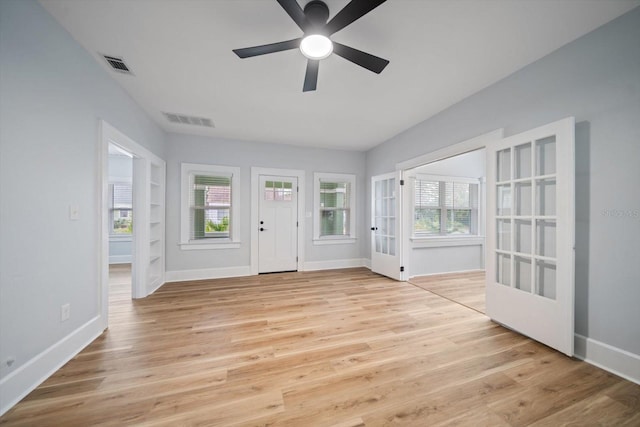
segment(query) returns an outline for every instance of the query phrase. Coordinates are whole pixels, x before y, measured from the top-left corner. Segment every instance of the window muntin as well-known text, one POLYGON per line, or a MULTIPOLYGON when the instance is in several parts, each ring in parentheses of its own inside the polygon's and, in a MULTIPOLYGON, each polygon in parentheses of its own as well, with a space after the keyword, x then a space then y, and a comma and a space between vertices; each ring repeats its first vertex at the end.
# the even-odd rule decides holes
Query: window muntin
POLYGON ((452 180, 416 179, 414 189, 414 217, 413 232, 415 237, 467 235, 478 235, 478 191, 479 185, 475 183, 452 180))
POLYGON ((266 181, 264 191, 264 199, 270 201, 293 201, 293 190, 291 182, 275 181, 266 181))
POLYGON ((110 235, 132 235, 133 220, 132 215, 133 211, 132 206, 132 187, 131 183, 113 183, 109 185, 110 195, 110 235))

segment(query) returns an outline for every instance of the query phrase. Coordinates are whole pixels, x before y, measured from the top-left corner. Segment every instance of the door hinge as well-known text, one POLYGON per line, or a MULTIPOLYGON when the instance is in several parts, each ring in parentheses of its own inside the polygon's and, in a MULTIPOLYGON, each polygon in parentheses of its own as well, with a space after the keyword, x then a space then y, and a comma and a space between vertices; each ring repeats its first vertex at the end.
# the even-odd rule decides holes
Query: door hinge
POLYGON ((402 187, 405 183, 405 182, 402 178, 402 180, 400 180, 400 184, 402 187))
POLYGON ((299 258, 298 260, 298 256, 296 256, 296 262, 298 262, 299 258))
POLYGON ((404 266, 401 266, 400 268, 400 272, 404 272, 404 268, 405 270, 404 266))
POLYGON ((296 192, 299 192, 299 186, 296 187, 296 192))
POLYGON ((296 227, 299 227, 299 223, 298 220, 296 223, 296 227))

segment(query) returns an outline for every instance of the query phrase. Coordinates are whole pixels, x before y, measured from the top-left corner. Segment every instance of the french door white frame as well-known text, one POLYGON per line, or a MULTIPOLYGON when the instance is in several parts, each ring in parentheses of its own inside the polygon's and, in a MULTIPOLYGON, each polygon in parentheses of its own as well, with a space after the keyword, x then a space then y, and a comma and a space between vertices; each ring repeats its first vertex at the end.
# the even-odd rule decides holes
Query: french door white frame
MULTIPOLYGON (((500 128, 465 141, 417 157, 400 163, 396 164, 396 170, 406 171, 414 168, 469 152, 484 148, 491 143, 503 139, 504 135, 504 129, 500 128)), ((401 265, 405 267, 405 278, 412 278, 410 256, 412 247, 410 238, 412 234, 413 218, 413 211, 412 207, 407 206, 407 202, 413 199, 411 194, 409 194, 409 185, 401 186, 403 203, 401 207, 402 222, 403 224, 401 232, 401 265)))
POLYGON ((259 248, 258 244, 259 240, 259 198, 261 197, 260 186, 260 175, 266 175, 292 177, 296 177, 298 184, 298 223, 299 221, 297 240, 298 262, 298 270, 303 272, 305 257, 305 241, 304 239, 306 227, 305 202, 305 170, 280 169, 274 168, 252 167, 251 170, 251 274, 255 275, 259 274, 259 248))
MULTIPOLYGON (((98 213, 100 220, 100 233, 98 253, 99 281, 101 289, 100 298, 101 325, 104 330, 108 327, 109 291, 109 215, 107 211, 109 204, 109 195, 108 148, 110 143, 133 155, 133 204, 136 224, 133 228, 132 263, 132 298, 144 298, 164 283, 164 241, 161 242, 161 253, 159 262, 161 263, 160 275, 151 286, 147 283, 149 278, 148 269, 150 257, 149 239, 150 233, 151 213, 150 208, 151 164, 160 165, 164 172, 165 162, 147 149, 137 143, 102 119, 100 125, 101 145, 99 150, 98 167, 99 174, 98 185, 98 194, 102 194, 99 200, 98 213)), ((160 185, 160 189, 163 195, 165 186, 163 173, 161 182, 153 185, 160 185)), ((160 227, 164 228, 164 213, 162 211, 160 227)))

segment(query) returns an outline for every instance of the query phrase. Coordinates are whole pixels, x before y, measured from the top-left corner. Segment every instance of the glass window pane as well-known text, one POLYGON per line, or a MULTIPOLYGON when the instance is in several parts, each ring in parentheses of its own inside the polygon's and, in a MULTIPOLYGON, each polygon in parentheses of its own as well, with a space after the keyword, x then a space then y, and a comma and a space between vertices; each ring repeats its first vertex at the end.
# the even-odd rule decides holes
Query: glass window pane
POLYGON ((532 158, 531 143, 528 143, 515 147, 514 155, 515 165, 515 179, 523 178, 531 177, 531 162, 532 158))
POLYGON ((531 220, 515 220, 514 222, 515 252, 529 254, 532 252, 531 241, 531 220))
POLYGON ((440 214, 441 210, 438 208, 420 208, 416 207, 414 214, 414 230, 416 233, 427 234, 440 234, 440 220, 441 222, 440 214))
POLYGON ((501 250, 510 251, 511 249, 511 220, 501 219, 497 219, 497 248, 501 250))
POLYGON ((511 192, 511 187, 508 183, 507 185, 497 185, 497 216, 506 216, 511 215, 511 210, 512 201, 511 192))
POLYGON ((112 211, 113 215, 113 228, 112 230, 113 234, 132 234, 133 221, 132 218, 132 209, 115 209, 112 211))
POLYGON ((507 181, 511 179, 511 169, 510 149, 506 149, 497 152, 497 176, 496 178, 498 182, 507 181))
POLYGON ((378 234, 376 234, 375 237, 376 251, 377 253, 381 253, 382 251, 382 237, 378 234))
POLYGON ((447 234, 470 234, 471 218, 471 209, 447 209, 447 234))
POLYGON ((552 257, 556 257, 556 222, 553 220, 536 220, 536 254, 541 256, 552 257))
POLYGON ((536 293, 544 297, 556 300, 556 264, 548 261, 538 260, 536 263, 536 293))
POLYGON ((536 206, 537 204, 536 215, 553 216, 556 214, 556 180, 553 179, 536 180, 536 206))
POLYGON ((516 208, 516 215, 521 216, 528 216, 532 215, 531 198, 532 193, 531 182, 520 182, 515 184, 516 208))
POLYGON ((387 237, 383 237, 385 236, 381 237, 382 243, 382 247, 381 252, 384 254, 388 254, 388 244, 387 237))
POLYGON ((496 282, 507 286, 511 286, 511 256, 503 254, 497 254, 497 267, 496 271, 497 273, 496 282))
POLYGON ((514 259, 515 283, 515 288, 528 292, 531 292, 531 259, 517 256, 514 259))
POLYGON ((395 245, 396 239, 392 237, 390 238, 389 239, 389 255, 394 256, 395 256, 395 245))
POLYGON ((337 209, 335 210, 321 210, 320 225, 320 236, 334 236, 349 235, 349 228, 350 224, 349 219, 349 211, 337 209))
POLYGON ((556 174, 556 144, 555 135, 536 141, 536 175, 541 175, 556 174))

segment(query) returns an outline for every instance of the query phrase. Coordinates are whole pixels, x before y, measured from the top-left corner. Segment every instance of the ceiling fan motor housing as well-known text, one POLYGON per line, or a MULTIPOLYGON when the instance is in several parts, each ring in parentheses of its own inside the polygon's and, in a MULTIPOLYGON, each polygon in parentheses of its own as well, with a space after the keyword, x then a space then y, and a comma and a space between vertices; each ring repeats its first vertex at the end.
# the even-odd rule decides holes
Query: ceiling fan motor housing
POLYGON ((304 9, 304 13, 307 19, 311 25, 311 30, 308 34, 321 34, 320 32, 325 25, 328 19, 329 15, 329 9, 327 5, 322 1, 318 0, 313 0, 305 5, 304 9))

